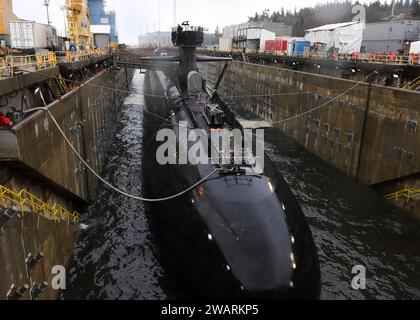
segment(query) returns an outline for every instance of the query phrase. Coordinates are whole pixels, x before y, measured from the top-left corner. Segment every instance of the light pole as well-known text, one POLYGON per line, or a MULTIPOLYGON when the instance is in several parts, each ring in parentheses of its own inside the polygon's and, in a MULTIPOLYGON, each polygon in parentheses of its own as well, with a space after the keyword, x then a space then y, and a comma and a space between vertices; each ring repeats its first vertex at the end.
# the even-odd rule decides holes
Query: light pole
POLYGON ((177 5, 176 0, 174 0, 174 17, 173 26, 176 27, 177 17, 177 12, 176 8, 177 10, 177 5))
POLYGON ((160 0, 158 0, 158 22, 159 26, 158 35, 159 49, 161 48, 160 35, 161 37, 160 31, 161 33, 161 5, 160 0))
POLYGON ((51 23, 49 17, 49 10, 50 0, 44 0, 44 6, 46 7, 47 15, 47 24, 50 25, 51 23))
POLYGON ((67 37, 67 7, 65 3, 64 4, 64 5, 59 8, 63 11, 64 25, 64 36, 67 37))

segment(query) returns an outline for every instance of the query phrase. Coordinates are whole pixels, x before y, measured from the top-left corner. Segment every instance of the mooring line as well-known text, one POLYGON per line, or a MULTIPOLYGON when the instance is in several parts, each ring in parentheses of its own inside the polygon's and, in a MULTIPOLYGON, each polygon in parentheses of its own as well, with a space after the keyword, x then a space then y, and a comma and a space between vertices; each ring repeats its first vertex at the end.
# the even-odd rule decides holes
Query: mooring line
POLYGON ((378 72, 375 70, 367 76, 352 87, 349 89, 343 92, 337 96, 319 106, 312 109, 304 112, 300 114, 275 122, 271 122, 272 125, 277 124, 289 121, 300 117, 313 112, 337 100, 348 93, 349 92, 353 90, 357 87, 362 84, 373 74, 378 72))
POLYGON ((162 202, 174 199, 184 195, 193 190, 205 182, 213 175, 221 169, 215 169, 209 174, 205 177, 190 187, 174 195, 162 198, 154 199, 149 199, 127 193, 119 189, 107 181, 98 174, 83 158, 75 148, 71 142, 67 137, 55 118, 49 109, 44 107, 40 107, 34 108, 25 112, 42 111, 46 112, 51 118, 53 122, 63 137, 65 141, 75 154, 91 173, 97 178, 104 184, 114 191, 132 199, 144 202, 162 202))

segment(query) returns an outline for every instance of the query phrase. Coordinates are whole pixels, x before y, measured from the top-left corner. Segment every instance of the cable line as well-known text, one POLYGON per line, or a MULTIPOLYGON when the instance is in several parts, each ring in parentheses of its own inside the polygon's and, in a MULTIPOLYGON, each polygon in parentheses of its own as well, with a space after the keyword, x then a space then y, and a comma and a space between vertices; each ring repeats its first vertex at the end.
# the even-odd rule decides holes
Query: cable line
POLYGON ((48 108, 44 107, 40 107, 34 108, 25 112, 42 111, 47 113, 51 118, 53 122, 68 145, 75 154, 91 173, 109 188, 122 195, 132 199, 144 202, 162 202, 174 199, 182 196, 193 190, 199 186, 204 183, 212 176, 217 172, 221 169, 215 169, 209 174, 205 177, 190 187, 174 195, 162 198, 153 199, 149 199, 142 197, 130 194, 126 192, 121 190, 110 183, 100 176, 83 158, 75 148, 71 142, 67 137, 60 126, 57 121, 48 108))

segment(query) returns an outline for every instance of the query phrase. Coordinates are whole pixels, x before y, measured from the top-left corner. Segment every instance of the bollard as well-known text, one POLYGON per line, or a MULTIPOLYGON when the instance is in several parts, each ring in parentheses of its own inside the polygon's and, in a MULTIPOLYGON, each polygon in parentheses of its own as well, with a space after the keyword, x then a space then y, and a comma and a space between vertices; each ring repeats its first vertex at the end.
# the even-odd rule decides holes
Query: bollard
POLYGON ((48 282, 45 281, 39 284, 38 284, 34 282, 33 284, 30 292, 31 300, 38 300, 40 295, 46 290, 48 286, 48 282))
POLYGON ((27 291, 30 289, 29 285, 25 284, 17 288, 16 288, 14 284, 13 283, 10 289, 7 294, 7 300, 19 300, 25 293, 27 291))
POLYGON ((25 261, 26 265, 27 272, 28 278, 30 278, 32 273, 32 269, 38 264, 39 264, 43 257, 44 257, 44 253, 40 251, 34 256, 33 257, 31 253, 28 254, 28 256, 25 261))

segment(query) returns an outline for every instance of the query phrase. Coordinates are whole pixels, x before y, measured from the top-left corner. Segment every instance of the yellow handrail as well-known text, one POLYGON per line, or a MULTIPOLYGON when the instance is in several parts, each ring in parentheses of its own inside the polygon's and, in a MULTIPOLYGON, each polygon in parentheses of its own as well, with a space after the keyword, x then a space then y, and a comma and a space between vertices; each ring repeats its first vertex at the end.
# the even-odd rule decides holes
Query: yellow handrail
POLYGON ((415 89, 415 88, 419 83, 420 85, 420 76, 416 78, 412 81, 406 85, 405 89, 411 90, 415 89))
POLYGON ((409 189, 407 188, 391 194, 386 195, 385 198, 388 200, 392 200, 396 201, 404 199, 404 200, 408 201, 415 197, 420 196, 420 189, 415 189, 411 188, 409 189))
POLYGON ((9 189, 4 186, 0 185, 0 197, 1 205, 5 208, 12 206, 17 206, 23 216, 25 213, 25 209, 31 210, 32 212, 49 216, 54 217, 55 220, 67 220, 76 223, 80 222, 80 216, 78 212, 70 212, 65 209, 57 204, 53 204, 45 202, 35 196, 31 193, 24 189, 17 193, 9 189))
POLYGON ((109 49, 105 48, 99 48, 97 49, 90 49, 75 51, 77 52, 71 51, 66 51, 66 59, 68 63, 86 60, 90 58, 102 56, 107 55, 110 53, 109 49))
POLYGON ((55 52, 47 52, 43 53, 38 53, 34 55, 20 56, 8 56, 2 59, 0 65, 0 79, 3 77, 13 77, 16 70, 21 71, 33 71, 42 70, 53 67, 57 65, 57 58, 55 52))

